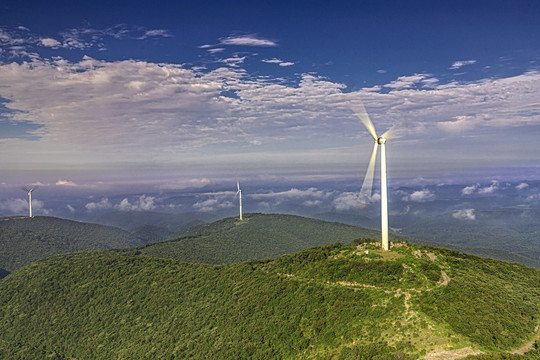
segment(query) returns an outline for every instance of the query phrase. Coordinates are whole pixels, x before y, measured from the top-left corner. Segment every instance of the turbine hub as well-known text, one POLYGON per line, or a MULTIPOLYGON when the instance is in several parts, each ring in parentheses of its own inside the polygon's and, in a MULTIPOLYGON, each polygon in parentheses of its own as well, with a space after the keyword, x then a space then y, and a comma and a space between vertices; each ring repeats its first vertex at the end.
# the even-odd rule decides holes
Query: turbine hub
POLYGON ((382 137, 378 137, 377 142, 379 144, 385 144, 386 142, 386 138, 385 138, 381 136, 382 137))

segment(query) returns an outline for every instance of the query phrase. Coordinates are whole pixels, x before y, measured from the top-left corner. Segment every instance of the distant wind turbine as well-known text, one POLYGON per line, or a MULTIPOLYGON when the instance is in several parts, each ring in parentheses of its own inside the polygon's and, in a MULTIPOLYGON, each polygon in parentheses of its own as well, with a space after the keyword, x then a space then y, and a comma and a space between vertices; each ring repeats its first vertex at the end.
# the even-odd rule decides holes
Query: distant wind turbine
POLYGON ((364 106, 360 104, 360 109, 356 113, 368 131, 375 141, 367 170, 361 190, 361 197, 364 199, 371 199, 375 165, 378 148, 380 147, 381 151, 380 153, 381 187, 381 228, 382 248, 385 250, 389 250, 388 232, 388 206, 387 183, 386 144, 388 138, 393 136, 397 128, 397 124, 393 126, 379 137, 377 134, 375 128, 364 106))
POLYGON ((24 187, 21 189, 28 193, 29 211, 29 217, 33 218, 32 211, 32 192, 37 189, 37 186, 30 189, 30 190, 24 187))
POLYGON ((237 195, 239 198, 239 219, 242 220, 243 220, 242 215, 242 191, 240 188, 238 180, 237 183, 237 189, 238 189, 235 195, 234 199, 236 199, 237 195))

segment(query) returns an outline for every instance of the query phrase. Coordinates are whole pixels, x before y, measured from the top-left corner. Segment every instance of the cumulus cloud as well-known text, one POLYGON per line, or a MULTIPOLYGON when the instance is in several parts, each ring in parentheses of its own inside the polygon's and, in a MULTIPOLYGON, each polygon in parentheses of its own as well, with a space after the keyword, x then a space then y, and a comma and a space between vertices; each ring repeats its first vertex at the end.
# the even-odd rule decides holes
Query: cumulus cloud
POLYGON ((477 184, 473 184, 475 185, 468 186, 462 189, 461 191, 462 195, 470 195, 474 193, 478 188, 481 185, 477 184))
POLYGON ((431 201, 435 199, 435 194, 431 191, 428 189, 425 189, 421 190, 415 191, 409 195, 404 196, 402 199, 403 201, 422 202, 431 201))
POLYGON ((499 182, 496 180, 492 180, 490 185, 482 187, 479 183, 475 184, 466 187, 461 190, 462 195, 471 195, 476 192, 476 193, 481 194, 490 194, 494 192, 499 189, 499 182))
POLYGON ((478 188, 478 193, 483 194, 490 194, 494 192, 499 189, 499 182, 496 180, 492 180, 492 182, 490 186, 489 186, 478 188))
POLYGON ((214 211, 217 206, 218 206, 219 202, 217 199, 207 199, 205 200, 196 202, 193 206, 195 208, 203 212, 209 212, 214 211))
POLYGON ((157 207, 155 203, 156 198, 152 196, 148 196, 144 194, 139 196, 133 200, 131 203, 128 198, 122 199, 119 203, 115 204, 111 203, 108 198, 103 198, 98 202, 90 202, 85 205, 85 208, 89 211, 112 209, 116 209, 122 211, 148 211, 155 210, 157 207))
POLYGON ((367 198, 366 195, 360 192, 343 192, 336 197, 333 201, 333 204, 336 210, 341 211, 345 211, 353 209, 363 209, 367 208, 370 203, 380 200, 380 194, 377 193, 370 197, 372 198, 367 198))
MULTIPOLYGON (((14 199, 8 199, 0 202, 0 210, 7 211, 14 214, 22 214, 28 212, 28 200, 20 198, 14 199)), ((46 215, 50 213, 50 210, 46 209, 43 201, 36 199, 32 199, 32 205, 33 215, 40 214, 46 215)))
POLYGON ((463 209, 453 212, 452 216, 457 219, 466 220, 475 220, 476 218, 475 209, 463 209))
POLYGON ((85 205, 85 208, 90 211, 99 210, 109 209, 113 207, 113 205, 109 200, 108 198, 103 198, 98 202, 90 202, 85 205))
POLYGON ((137 198, 131 203, 126 197, 120 203, 115 206, 116 209, 123 211, 150 211, 156 209, 155 197, 149 196, 143 194, 137 198))
POLYGON ((46 47, 57 48, 61 46, 61 43, 58 41, 52 38, 43 38, 41 39, 40 40, 42 45, 46 47))
POLYGON ((69 180, 65 180, 59 179, 56 183, 55 185, 60 186, 64 186, 75 187, 78 185, 74 182, 69 180))
POLYGON ((530 186, 527 183, 523 182, 519 184, 516 187, 516 189, 521 190, 528 188, 530 186))
POLYGON ((319 206, 323 203, 322 202, 321 200, 307 200, 303 202, 302 205, 309 207, 314 207, 319 206))

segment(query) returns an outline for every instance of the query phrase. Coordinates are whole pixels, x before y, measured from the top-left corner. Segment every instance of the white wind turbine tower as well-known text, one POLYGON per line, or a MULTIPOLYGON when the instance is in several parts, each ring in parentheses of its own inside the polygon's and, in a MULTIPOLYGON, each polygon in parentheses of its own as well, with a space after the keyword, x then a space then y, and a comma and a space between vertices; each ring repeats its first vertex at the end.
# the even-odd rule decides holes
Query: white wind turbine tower
POLYGON ((29 217, 33 218, 32 211, 32 192, 38 188, 36 187, 34 187, 30 189, 30 190, 24 187, 21 189, 28 193, 29 211, 29 217))
POLYGON ((234 199, 236 199, 237 195, 239 198, 239 219, 242 220, 243 220, 242 215, 242 191, 240 188, 238 180, 237 183, 237 189, 238 189, 235 195, 234 199))
POLYGON ((386 142, 393 131, 395 131, 397 123, 379 137, 377 134, 375 128, 367 112, 362 104, 360 104, 360 111, 356 112, 358 116, 368 131, 375 141, 367 170, 361 190, 361 197, 364 199, 371 199, 372 188, 373 182, 375 165, 377 152, 379 147, 381 148, 380 156, 381 199, 381 228, 382 248, 385 250, 389 250, 388 230, 388 206, 386 160, 386 142))

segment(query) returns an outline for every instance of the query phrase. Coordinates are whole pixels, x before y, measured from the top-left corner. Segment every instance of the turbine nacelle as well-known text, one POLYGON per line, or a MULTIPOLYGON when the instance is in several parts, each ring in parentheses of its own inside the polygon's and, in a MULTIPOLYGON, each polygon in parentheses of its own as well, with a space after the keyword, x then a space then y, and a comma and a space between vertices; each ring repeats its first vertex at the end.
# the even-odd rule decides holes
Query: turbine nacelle
POLYGON ((382 137, 378 137, 377 140, 377 144, 382 145, 380 144, 385 144, 387 140, 387 139, 381 136, 382 137))

